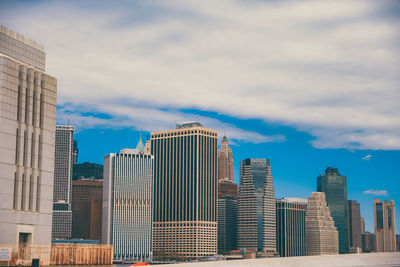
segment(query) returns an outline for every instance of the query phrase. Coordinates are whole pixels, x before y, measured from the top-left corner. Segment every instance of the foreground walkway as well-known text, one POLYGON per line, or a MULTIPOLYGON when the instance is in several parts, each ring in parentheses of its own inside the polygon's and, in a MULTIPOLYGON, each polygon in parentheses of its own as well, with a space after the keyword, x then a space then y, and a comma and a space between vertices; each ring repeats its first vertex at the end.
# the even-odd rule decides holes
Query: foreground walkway
POLYGON ((175 264, 161 265, 165 267, 169 266, 182 267, 197 267, 201 266, 208 267, 280 267, 284 266, 291 267, 328 267, 333 266, 337 267, 352 266, 356 267, 363 266, 382 266, 389 267, 400 266, 400 252, 394 252, 390 253, 376 253, 354 254, 319 256, 296 257, 278 258, 270 258, 250 260, 238 260, 222 261, 206 262, 175 264))

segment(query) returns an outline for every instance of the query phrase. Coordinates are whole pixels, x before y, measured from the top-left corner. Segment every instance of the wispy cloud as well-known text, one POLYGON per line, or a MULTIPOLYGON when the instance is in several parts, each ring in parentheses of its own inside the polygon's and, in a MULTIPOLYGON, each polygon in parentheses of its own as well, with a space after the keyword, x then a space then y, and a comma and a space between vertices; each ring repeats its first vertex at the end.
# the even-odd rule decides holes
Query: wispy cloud
POLYGON ((378 190, 371 189, 363 191, 363 194, 369 194, 377 196, 389 196, 388 192, 386 191, 388 190, 378 190))
POLYGON ((370 161, 369 160, 371 159, 372 155, 370 154, 367 155, 363 157, 362 156, 362 160, 370 161))
MULTIPOLYGON (((96 5, 89 1, 39 2, 35 5, 10 4, 0 9, 0 22, 44 44, 47 51, 47 71, 58 78, 59 95, 58 100, 60 104, 73 103, 77 106, 95 106, 96 111, 116 117, 135 116, 138 108, 132 103, 146 103, 150 114, 161 116, 158 122, 176 117, 176 110, 185 109, 207 110, 235 117, 260 119, 277 124, 291 126, 315 136, 312 145, 319 148, 378 149, 400 149, 400 81, 397 76, 400 71, 400 17, 392 14, 400 5, 398 1, 328 1, 324 0, 290 1, 177 1, 95 1, 96 5)), ((133 119, 134 127, 141 128, 144 122, 133 119)), ((123 125, 126 120, 115 120, 123 125)))

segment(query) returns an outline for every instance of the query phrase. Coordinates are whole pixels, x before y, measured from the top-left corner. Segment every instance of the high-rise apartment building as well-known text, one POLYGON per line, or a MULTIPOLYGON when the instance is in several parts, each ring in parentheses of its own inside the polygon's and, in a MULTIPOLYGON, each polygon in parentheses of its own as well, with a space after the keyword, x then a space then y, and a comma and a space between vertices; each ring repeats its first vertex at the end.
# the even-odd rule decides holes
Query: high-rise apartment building
POLYGON ((361 237, 362 229, 361 231, 362 224, 360 210, 360 204, 356 202, 358 201, 352 200, 348 200, 348 215, 349 223, 348 221, 349 229, 349 247, 357 248, 362 248, 362 242, 361 237))
POLYGON ((221 140, 221 145, 218 149, 217 153, 218 161, 218 181, 228 180, 229 181, 234 182, 234 167, 232 150, 229 146, 229 143, 227 138, 224 134, 222 141, 221 140))
POLYGON ((75 127, 67 125, 56 125, 55 146, 54 176, 53 205, 52 228, 52 239, 66 239, 71 238, 72 224, 72 212, 71 208, 72 192, 72 182, 73 160, 73 136, 75 127))
POLYGON ((297 198, 286 198, 277 200, 276 207, 277 247, 279 253, 281 257, 302 256, 306 255, 305 221, 307 205, 307 199, 297 198))
POLYGON ((240 164, 240 182, 238 206, 238 248, 244 248, 255 251, 261 252, 262 256, 274 255, 276 252, 276 200, 274 194, 274 189, 270 163, 268 159, 245 159, 240 164))
POLYGON ((313 192, 311 196, 308 199, 307 209, 306 214, 305 220, 306 224, 306 256, 324 255, 333 254, 338 254, 338 232, 334 224, 334 222, 330 214, 330 211, 326 203, 325 194, 322 192, 313 192))
POLYGON ((381 202, 383 201, 378 199, 374 199, 374 222, 375 232, 376 252, 392 252, 396 251, 396 242, 395 219, 395 205, 394 200, 381 202))
POLYGON ((49 265, 51 244, 51 220, 53 197, 54 153, 56 110, 57 80, 45 73, 45 52, 43 46, 3 26, 0 26, 0 168, 0 247, 11 248, 13 256, 29 262, 33 258, 40 258, 44 265, 49 265))
POLYGON ((349 244, 348 240, 349 236, 348 217, 347 189, 347 178, 339 173, 337 168, 328 167, 325 172, 325 175, 320 175, 317 179, 317 192, 324 192, 326 197, 326 201, 338 232, 339 234, 339 253, 343 254, 349 252, 349 244))
POLYGON ((102 218, 102 232, 101 239, 103 244, 112 244, 114 248, 113 253, 114 260, 148 262, 152 260, 153 251, 152 247, 153 193, 153 167, 154 159, 152 155, 143 153, 143 149, 124 149, 117 153, 112 153, 105 156, 104 161, 103 207, 102 218))
POLYGON ((199 122, 177 124, 176 129, 151 133, 151 150, 154 157, 155 172, 154 185, 154 256, 158 258, 164 258, 191 259, 209 256, 217 253, 217 131, 204 128, 199 122))
POLYGON ((102 207, 103 187, 103 180, 88 179, 72 180, 72 238, 79 238, 95 240, 100 240, 101 234, 102 207))

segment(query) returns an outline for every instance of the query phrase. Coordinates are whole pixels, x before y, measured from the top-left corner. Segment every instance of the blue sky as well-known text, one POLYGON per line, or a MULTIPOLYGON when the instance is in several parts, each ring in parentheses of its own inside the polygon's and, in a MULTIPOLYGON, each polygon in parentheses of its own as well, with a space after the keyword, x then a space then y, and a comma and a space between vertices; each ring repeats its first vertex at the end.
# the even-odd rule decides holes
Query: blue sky
MULTIPOLYGON (((249 157, 270 158, 277 197, 308 197, 316 188, 316 177, 329 166, 339 168, 340 173, 348 177, 348 198, 361 202, 361 211, 366 220, 367 230, 373 231, 372 198, 393 199, 400 204, 400 176, 397 170, 400 162, 400 31, 400 3, 396 1, 239 1, 92 1, 2 1, 0 3, 0 23, 44 45, 46 49, 47 72, 58 79, 58 99, 57 122, 62 125, 68 122, 78 128, 75 137, 79 143, 79 160, 101 163, 105 154, 136 145, 139 133, 173 128, 176 121, 199 120, 204 126, 218 130, 221 136, 225 133, 232 143, 237 177, 239 161, 249 157)), ((400 228, 400 210, 396 216, 398 233, 400 228)))

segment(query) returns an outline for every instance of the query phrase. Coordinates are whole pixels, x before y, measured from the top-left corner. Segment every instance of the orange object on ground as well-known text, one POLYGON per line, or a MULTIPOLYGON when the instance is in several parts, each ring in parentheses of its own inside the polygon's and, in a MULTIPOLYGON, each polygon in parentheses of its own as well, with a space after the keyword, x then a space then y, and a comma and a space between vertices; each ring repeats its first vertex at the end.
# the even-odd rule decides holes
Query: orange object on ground
POLYGON ((143 262, 139 262, 131 265, 130 266, 130 267, 133 266, 148 266, 151 264, 143 262))

